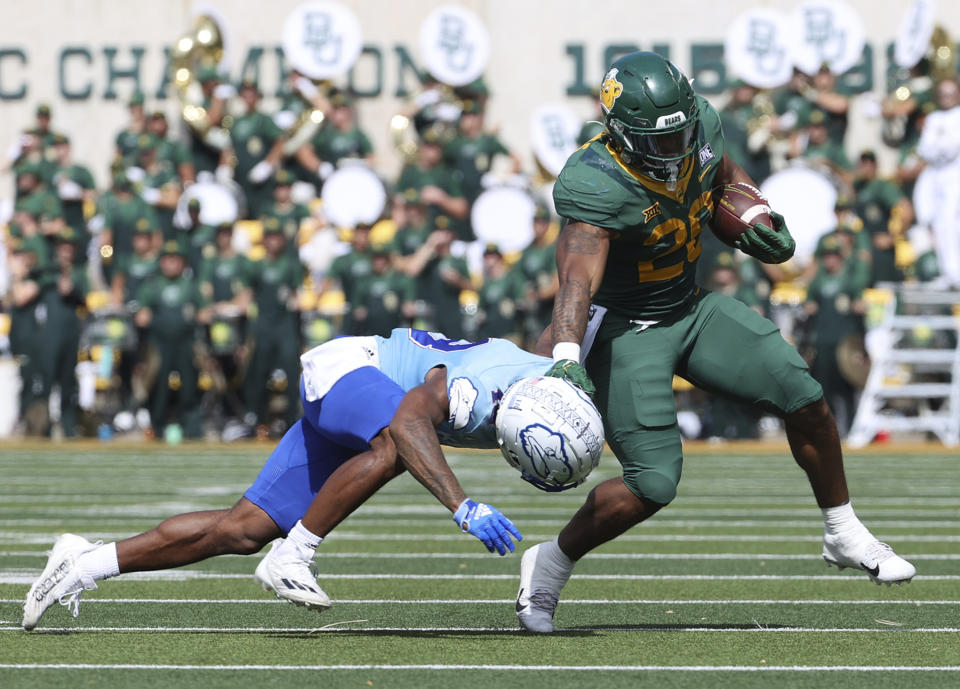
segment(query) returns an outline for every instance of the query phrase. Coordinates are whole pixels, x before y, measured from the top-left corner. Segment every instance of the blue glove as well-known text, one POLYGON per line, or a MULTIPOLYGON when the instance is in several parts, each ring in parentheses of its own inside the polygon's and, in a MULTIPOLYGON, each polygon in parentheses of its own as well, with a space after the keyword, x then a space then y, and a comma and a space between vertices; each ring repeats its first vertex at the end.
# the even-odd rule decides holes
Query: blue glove
POLYGON ((508 519, 492 506, 482 503, 478 503, 468 498, 462 502, 453 516, 453 520, 462 530, 471 534, 483 542, 489 552, 493 553, 495 547, 501 556, 506 554, 508 549, 512 553, 515 549, 511 534, 517 541, 522 540, 522 535, 508 519))

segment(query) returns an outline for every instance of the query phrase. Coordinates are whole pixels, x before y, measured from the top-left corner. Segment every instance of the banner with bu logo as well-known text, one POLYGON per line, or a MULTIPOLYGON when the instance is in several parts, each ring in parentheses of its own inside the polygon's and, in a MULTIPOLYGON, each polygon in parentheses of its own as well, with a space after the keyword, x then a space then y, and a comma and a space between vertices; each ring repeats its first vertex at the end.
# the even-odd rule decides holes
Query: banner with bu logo
POLYGON ((464 86, 478 79, 486 68, 490 53, 490 38, 487 30, 480 18, 473 12, 458 6, 446 5, 433 10, 422 23, 420 33, 420 47, 421 57, 430 75, 442 83, 452 86, 464 86))
POLYGON ((739 15, 732 24, 726 36, 725 53, 734 74, 749 84, 759 88, 773 88, 783 85, 790 79, 793 69, 793 51, 787 15, 779 10, 767 8, 753 8, 739 15))

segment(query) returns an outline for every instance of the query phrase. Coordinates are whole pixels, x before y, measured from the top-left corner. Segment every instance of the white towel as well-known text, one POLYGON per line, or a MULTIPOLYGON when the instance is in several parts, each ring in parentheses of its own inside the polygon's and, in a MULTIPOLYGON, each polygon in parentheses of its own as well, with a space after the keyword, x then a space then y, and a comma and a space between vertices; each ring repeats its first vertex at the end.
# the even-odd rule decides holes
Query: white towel
POLYGON ((365 366, 379 367, 379 354, 375 337, 343 337, 329 341, 306 352, 300 358, 302 367, 306 399, 310 402, 323 398, 336 382, 349 373, 365 366))

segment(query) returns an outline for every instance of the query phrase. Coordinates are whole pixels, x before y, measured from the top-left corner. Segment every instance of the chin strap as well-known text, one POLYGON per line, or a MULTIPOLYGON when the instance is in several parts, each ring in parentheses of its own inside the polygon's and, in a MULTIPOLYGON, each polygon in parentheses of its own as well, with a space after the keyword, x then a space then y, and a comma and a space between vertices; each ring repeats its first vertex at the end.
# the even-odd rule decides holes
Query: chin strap
POLYGON ((668 179, 666 183, 666 188, 670 191, 676 190, 679 170, 679 165, 674 164, 672 165, 668 165, 667 168, 669 175, 668 179))

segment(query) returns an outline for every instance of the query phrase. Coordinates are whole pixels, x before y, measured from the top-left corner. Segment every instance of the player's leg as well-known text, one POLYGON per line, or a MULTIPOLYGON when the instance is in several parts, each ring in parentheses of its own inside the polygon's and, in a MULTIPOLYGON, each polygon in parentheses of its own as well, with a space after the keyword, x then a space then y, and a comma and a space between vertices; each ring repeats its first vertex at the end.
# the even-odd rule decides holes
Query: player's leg
POLYGON ((594 548, 612 539, 654 514, 674 498, 682 467, 681 437, 678 428, 671 384, 678 350, 677 330, 670 325, 639 331, 627 321, 608 314, 591 352, 588 369, 597 388, 596 401, 604 420, 606 439, 623 466, 623 476, 600 483, 592 490, 584 504, 562 530, 557 540, 539 544, 525 551, 521 564, 521 579, 517 602, 517 613, 521 626, 529 631, 550 632, 553 628, 552 618, 562 589, 568 579, 577 560, 594 548))
POLYGON ((297 514, 304 516, 290 527, 287 538, 275 545, 257 568, 256 577, 264 587, 276 592, 278 596, 298 604, 322 610, 328 607, 312 601, 304 588, 317 585, 311 567, 316 551, 323 539, 336 525, 360 506, 382 486, 402 471, 388 428, 404 391, 374 367, 365 366, 341 377, 320 400, 308 400, 301 382, 301 399, 304 409, 304 431, 315 434, 332 448, 345 448, 344 453, 355 456, 335 467, 319 487, 309 507, 303 506, 297 514))
POLYGON ((894 554, 889 547, 875 539, 855 515, 850 505, 838 430, 818 384, 810 375, 805 363, 793 347, 784 341, 775 325, 735 299, 711 293, 698 306, 698 327, 692 330, 694 340, 684 361, 683 374, 699 387, 757 406, 783 417, 793 457, 806 474, 825 520, 824 555, 828 562, 864 569, 875 581, 889 583, 909 580, 916 573, 912 565, 894 554))

